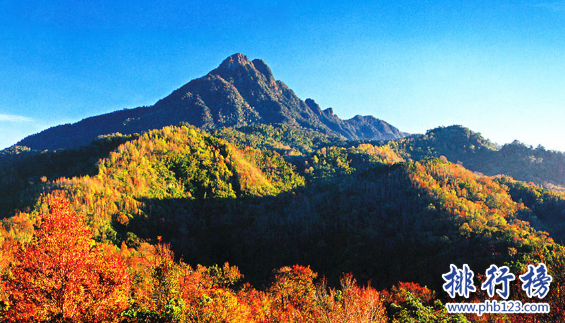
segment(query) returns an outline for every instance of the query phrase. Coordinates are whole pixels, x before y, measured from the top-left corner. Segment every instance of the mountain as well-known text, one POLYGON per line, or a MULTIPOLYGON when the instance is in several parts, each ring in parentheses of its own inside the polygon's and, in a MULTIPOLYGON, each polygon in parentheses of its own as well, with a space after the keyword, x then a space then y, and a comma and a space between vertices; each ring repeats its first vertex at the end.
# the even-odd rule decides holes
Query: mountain
MULTIPOLYGON (((534 148, 515 142, 500 147, 463 126, 440 127, 421 134, 384 142, 372 139, 398 130, 372 116, 340 120, 331 109, 322 110, 313 100, 300 100, 281 82, 276 82, 266 64, 235 54, 206 76, 189 83, 154 105, 86 119, 76 124, 56 127, 23 141, 38 143, 11 147, 0 152, 0 273, 2 279, 1 322, 50 320, 144 322, 422 322, 564 322, 565 254, 565 193, 547 188, 565 183, 565 154, 534 148), (479 287, 489 266, 507 266, 516 277, 542 261, 553 281, 543 301, 551 308, 551 313, 504 315, 492 314, 459 316, 446 313, 445 273, 453 266, 468 265, 474 272, 473 284, 479 287), (62 310, 54 300, 73 297, 62 310), (144 131, 173 121, 185 124, 144 131), (358 287, 353 276, 363 284, 372 281, 372 286, 358 287), (47 147, 74 147, 69 149, 41 150, 47 147), (515 180, 533 180, 545 186, 515 180), (59 282, 71 277, 65 287, 59 282), (126 134, 99 135, 119 131, 126 134)), ((510 284, 513 301, 531 302, 517 281, 510 284)), ((477 290, 468 302, 492 301, 485 290, 477 290)))
POLYGON ((303 129, 317 131, 324 134, 349 139, 368 139, 385 140, 403 137, 407 135, 386 122, 370 116, 356 116, 349 120, 341 120, 330 108, 323 110, 311 99, 303 101, 281 81, 276 81, 270 69, 264 61, 257 59, 250 61, 245 55, 235 54, 223 61, 220 66, 203 77, 194 80, 178 89, 152 106, 123 110, 88 118, 76 123, 56 126, 21 140, 17 145, 29 147, 34 150, 68 148, 87 145, 99 136, 113 133, 130 134, 138 133, 184 122, 207 130, 225 127, 238 127, 251 125, 280 123, 303 129))

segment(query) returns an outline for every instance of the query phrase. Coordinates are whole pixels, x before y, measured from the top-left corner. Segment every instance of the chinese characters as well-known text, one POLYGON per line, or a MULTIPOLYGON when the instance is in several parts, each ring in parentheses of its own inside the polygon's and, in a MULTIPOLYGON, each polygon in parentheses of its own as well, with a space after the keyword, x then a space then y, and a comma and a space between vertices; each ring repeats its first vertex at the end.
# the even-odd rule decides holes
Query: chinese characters
MULTIPOLYGON (((528 265, 528 271, 518 277, 522 283, 522 288, 526 293, 529 298, 536 297, 541 299, 545 297, 549 291, 549 286, 552 281, 552 277, 548 273, 546 265, 541 262, 538 266, 528 265)), ((466 263, 461 270, 454 265, 450 264, 450 272, 442 275, 443 279, 447 282, 443 285, 443 289, 453 298, 457 295, 468 298, 470 292, 475 292, 476 288, 473 281, 474 273, 466 263)), ((506 266, 499 267, 495 265, 491 265, 486 271, 486 279, 481 286, 481 290, 486 290, 490 298, 496 293, 505 300, 509 297, 510 289, 509 284, 516 279, 515 275, 509 272, 511 270, 506 266), (497 288, 498 284, 502 286, 497 288)))
POLYGON ((527 294, 530 298, 536 296, 541 299, 545 297, 549 291, 549 285, 552 281, 552 277, 547 274, 547 269, 544 263, 540 263, 536 268, 532 265, 528 265, 528 272, 527 272, 519 277, 523 284, 522 288, 527 294))

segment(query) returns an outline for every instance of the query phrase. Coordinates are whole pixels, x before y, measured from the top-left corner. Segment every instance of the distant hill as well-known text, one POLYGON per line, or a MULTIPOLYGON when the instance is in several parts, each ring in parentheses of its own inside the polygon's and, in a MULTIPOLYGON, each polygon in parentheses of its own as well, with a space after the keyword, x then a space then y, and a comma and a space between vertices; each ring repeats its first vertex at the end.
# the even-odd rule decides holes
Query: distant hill
POLYGON ((288 158, 292 156, 307 156, 319 149, 332 146, 349 148, 365 143, 381 146, 389 146, 400 156, 405 159, 420 160, 432 157, 438 158, 443 156, 449 161, 463 165, 467 169, 490 176, 503 175, 511 176, 517 180, 536 183, 550 189, 565 190, 565 154, 561 152, 548 150, 540 146, 536 148, 527 146, 517 141, 500 146, 486 139, 480 134, 462 126, 457 125, 432 129, 423 134, 416 134, 403 138, 388 141, 366 140, 349 140, 341 138, 329 137, 314 131, 302 131, 286 125, 259 125, 234 128, 224 128, 213 131, 213 135, 227 140, 242 146, 251 146, 256 148, 276 151, 288 158))
POLYGON ((250 61, 245 55, 235 54, 223 61, 220 66, 203 77, 194 80, 183 86, 152 106, 123 110, 88 118, 76 123, 56 126, 21 140, 17 145, 24 146, 36 150, 68 148, 87 145, 99 136, 113 133, 130 134, 138 133, 184 122, 208 130, 224 127, 238 127, 259 124, 280 123, 307 130, 313 130, 327 135, 349 139, 369 139, 386 140, 404 137, 406 134, 386 122, 370 116, 357 116, 348 120, 341 120, 330 108, 323 110, 311 99, 303 101, 281 81, 276 81, 270 69, 262 60, 257 59, 250 61))
POLYGON ((439 127, 428 131, 423 135, 415 135, 395 141, 393 146, 402 157, 418 160, 428 157, 437 157, 444 156, 451 162, 462 164, 465 168, 491 176, 502 174, 511 176, 517 180, 536 183, 549 188, 563 189, 565 185, 565 153, 548 150, 541 146, 535 148, 529 147, 518 141, 507 144, 500 147, 484 138, 480 134, 462 126, 439 127))

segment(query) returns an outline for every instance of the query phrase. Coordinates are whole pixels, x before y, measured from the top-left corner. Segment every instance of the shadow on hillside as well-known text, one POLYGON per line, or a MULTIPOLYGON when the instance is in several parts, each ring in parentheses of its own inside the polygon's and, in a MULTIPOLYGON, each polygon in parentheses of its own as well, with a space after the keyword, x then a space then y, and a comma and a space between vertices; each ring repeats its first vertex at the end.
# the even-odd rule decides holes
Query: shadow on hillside
POLYGON ((176 255, 193 266, 197 264, 207 265, 228 262, 239 267, 241 271, 253 285, 260 288, 266 285, 273 269, 295 264, 308 265, 315 271, 326 277, 331 285, 336 285, 344 273, 352 273, 361 284, 370 281, 373 287, 386 288, 400 281, 412 281, 439 289, 443 282, 441 275, 447 272, 451 263, 480 264, 481 269, 487 262, 479 252, 473 253, 469 244, 455 248, 451 241, 443 241, 439 238, 447 233, 441 228, 435 231, 425 217, 420 222, 416 218, 423 215, 422 207, 406 188, 400 184, 393 184, 387 173, 377 170, 373 174, 349 175, 336 182, 317 185, 295 192, 282 193, 274 197, 250 197, 234 199, 214 199, 196 200, 174 199, 143 199, 148 217, 131 220, 127 227, 122 225, 121 232, 131 231, 140 238, 154 242, 159 235, 166 243, 170 243, 176 255))

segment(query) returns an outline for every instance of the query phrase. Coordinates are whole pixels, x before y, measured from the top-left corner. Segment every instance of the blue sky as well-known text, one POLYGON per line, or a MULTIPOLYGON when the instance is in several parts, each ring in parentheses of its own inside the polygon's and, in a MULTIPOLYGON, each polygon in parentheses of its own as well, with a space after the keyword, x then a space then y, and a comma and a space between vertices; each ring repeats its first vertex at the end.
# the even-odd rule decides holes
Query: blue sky
POLYGON ((0 0, 0 127, 0 149, 11 145, 26 136, 58 124, 75 122, 87 117, 126 108, 151 105, 192 79, 203 76, 231 54, 243 53, 251 59, 261 58, 270 66, 276 78, 283 81, 303 99, 314 98, 323 108, 332 107, 341 118, 350 118, 357 114, 376 116, 407 132, 420 133, 435 127, 461 124, 500 144, 517 139, 534 147, 540 144, 549 149, 565 151, 565 1, 341 1, 160 1, 48 1, 0 0))

